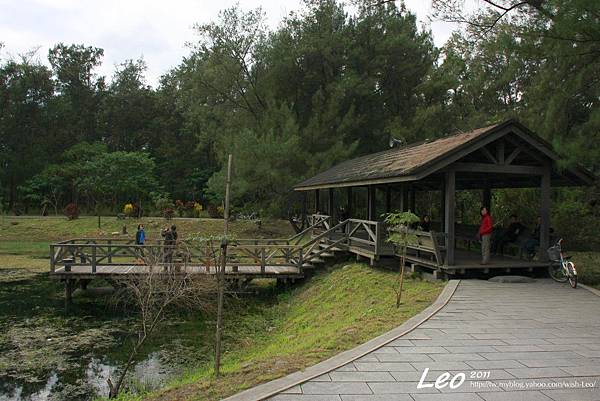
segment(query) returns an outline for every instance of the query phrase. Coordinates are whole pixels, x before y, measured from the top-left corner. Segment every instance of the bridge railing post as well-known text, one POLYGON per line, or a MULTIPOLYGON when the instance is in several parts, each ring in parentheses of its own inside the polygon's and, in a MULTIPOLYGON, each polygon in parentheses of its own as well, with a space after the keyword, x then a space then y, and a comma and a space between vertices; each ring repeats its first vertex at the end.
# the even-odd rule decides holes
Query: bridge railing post
POLYGON ((54 273, 55 271, 56 260, 55 259, 55 246, 51 244, 50 247, 50 262, 51 272, 54 273))
POLYGON ((112 241, 110 238, 108 241, 108 248, 107 246, 108 252, 108 262, 109 264, 112 263, 112 241))
POLYGON ((266 250, 263 246, 261 249, 261 266, 260 264, 261 269, 261 273, 264 274, 266 270, 266 250))
POLYGON ((96 262, 97 256, 97 252, 96 245, 92 245, 92 259, 91 261, 92 273, 96 273, 97 265, 97 260, 96 262))
POLYGON ((375 222, 375 250, 374 248, 375 255, 379 255, 380 246, 381 238, 381 222, 375 222))

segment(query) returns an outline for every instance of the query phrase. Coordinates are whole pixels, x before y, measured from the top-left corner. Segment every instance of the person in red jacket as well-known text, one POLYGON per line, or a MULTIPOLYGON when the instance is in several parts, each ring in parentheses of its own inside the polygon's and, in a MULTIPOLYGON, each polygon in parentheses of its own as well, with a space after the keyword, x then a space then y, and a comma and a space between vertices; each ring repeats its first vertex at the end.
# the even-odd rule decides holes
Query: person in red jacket
POLYGON ((493 229, 493 222, 488 210, 485 206, 480 209, 481 218, 481 222, 479 230, 479 236, 481 240, 482 254, 482 264, 488 264, 490 257, 491 237, 493 229))

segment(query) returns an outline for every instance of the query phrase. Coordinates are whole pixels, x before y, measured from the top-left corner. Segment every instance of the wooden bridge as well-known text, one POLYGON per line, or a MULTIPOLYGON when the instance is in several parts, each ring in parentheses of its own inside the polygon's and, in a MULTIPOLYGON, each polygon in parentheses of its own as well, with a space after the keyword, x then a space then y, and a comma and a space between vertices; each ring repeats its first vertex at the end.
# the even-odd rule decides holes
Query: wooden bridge
MULTIPOLYGON (((366 257, 373 261, 382 255, 393 255, 393 247, 385 242, 387 235, 383 222, 350 219, 334 224, 330 216, 316 214, 309 216, 309 227, 291 238, 285 239, 237 239, 228 243, 224 276, 226 280, 241 283, 260 278, 276 279, 285 282, 301 279, 326 261, 340 253, 352 253, 366 257)), ((160 241, 137 246, 133 239, 97 238, 80 238, 67 240, 50 245, 50 277, 64 282, 67 301, 78 284, 84 289, 91 280, 99 278, 116 281, 128 276, 149 274, 154 267, 165 268, 181 274, 202 275, 216 275, 221 245, 218 241, 202 241, 184 240, 173 246, 160 241)))

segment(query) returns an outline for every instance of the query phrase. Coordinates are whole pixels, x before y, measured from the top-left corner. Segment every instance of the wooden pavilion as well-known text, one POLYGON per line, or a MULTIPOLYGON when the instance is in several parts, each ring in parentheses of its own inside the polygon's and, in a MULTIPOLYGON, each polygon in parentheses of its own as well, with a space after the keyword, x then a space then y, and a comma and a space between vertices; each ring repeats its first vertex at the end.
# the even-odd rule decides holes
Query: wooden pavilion
MULTIPOLYGON (((409 261, 413 265, 451 273, 464 273, 466 269, 476 268, 488 270, 492 268, 511 269, 547 266, 547 252, 539 252, 539 260, 531 261, 501 257, 492 258, 490 265, 480 265, 479 254, 456 248, 457 241, 465 237, 456 223, 456 192, 462 190, 481 190, 482 204, 490 207, 492 190, 500 188, 540 188, 539 214, 541 218, 540 249, 546 250, 550 245, 550 224, 551 188, 561 186, 587 186, 593 183, 594 175, 579 166, 560 170, 557 165, 560 158, 550 144, 515 120, 508 121, 469 131, 399 147, 345 161, 298 184, 294 190, 314 193, 314 219, 329 217, 332 225, 339 220, 358 217, 357 192, 366 193, 366 204, 360 217, 368 222, 381 224, 381 214, 393 210, 415 210, 415 194, 420 191, 437 191, 440 195, 440 220, 437 232, 417 232, 419 240, 412 248, 409 261), (337 216, 343 207, 345 217, 337 216)), ((379 233, 373 237, 382 242, 365 255, 377 260, 380 256, 393 255, 393 250, 385 241, 385 234, 379 233)))

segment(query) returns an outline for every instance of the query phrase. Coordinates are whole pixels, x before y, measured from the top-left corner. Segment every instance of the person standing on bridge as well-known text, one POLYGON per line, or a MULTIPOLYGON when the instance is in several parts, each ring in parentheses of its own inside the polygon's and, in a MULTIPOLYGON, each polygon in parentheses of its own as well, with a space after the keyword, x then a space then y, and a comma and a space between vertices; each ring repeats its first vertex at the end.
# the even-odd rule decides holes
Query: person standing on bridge
POLYGON ((478 234, 481 240, 482 258, 482 264, 488 264, 490 259, 491 235, 493 231, 493 222, 490 214, 487 207, 483 206, 480 210, 481 218, 481 222, 478 234))
POLYGON ((167 269, 172 263, 174 250, 178 237, 176 226, 172 225, 170 228, 166 228, 162 230, 161 234, 164 239, 164 245, 165 249, 164 254, 164 259, 167 266, 164 268, 167 269))
POLYGON ((144 257, 144 251, 143 246, 145 243, 145 234, 144 225, 142 224, 138 224, 135 240, 135 244, 139 246, 139 251, 140 259, 144 257))

